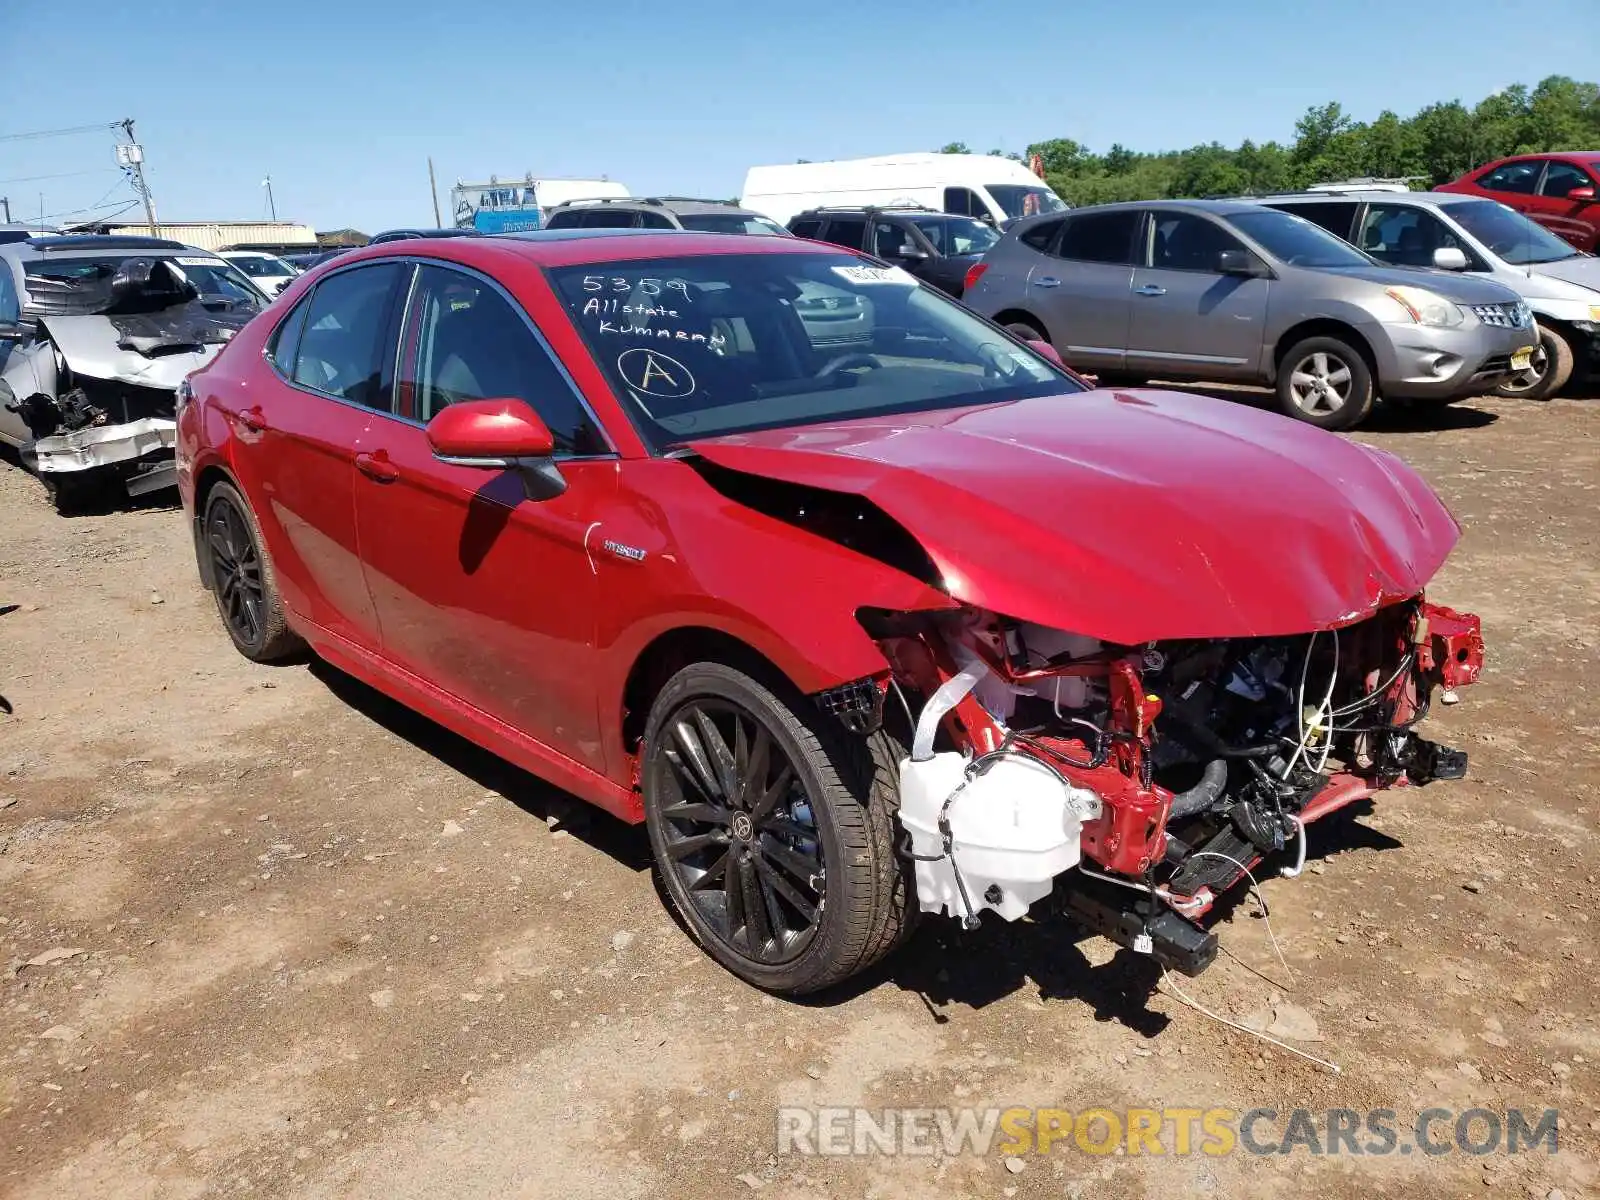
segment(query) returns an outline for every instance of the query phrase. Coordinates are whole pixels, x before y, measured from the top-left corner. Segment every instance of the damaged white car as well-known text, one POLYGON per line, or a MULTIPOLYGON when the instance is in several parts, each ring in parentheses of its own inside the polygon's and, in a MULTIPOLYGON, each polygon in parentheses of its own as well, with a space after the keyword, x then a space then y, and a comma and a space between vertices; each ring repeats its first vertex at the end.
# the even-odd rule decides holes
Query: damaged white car
POLYGON ((175 393, 189 373, 209 362, 238 329, 270 302, 244 274, 217 256, 163 238, 68 236, 35 238, 0 246, 0 441, 17 449, 25 467, 39 475, 61 510, 73 509, 97 497, 144 494, 174 484, 175 393))

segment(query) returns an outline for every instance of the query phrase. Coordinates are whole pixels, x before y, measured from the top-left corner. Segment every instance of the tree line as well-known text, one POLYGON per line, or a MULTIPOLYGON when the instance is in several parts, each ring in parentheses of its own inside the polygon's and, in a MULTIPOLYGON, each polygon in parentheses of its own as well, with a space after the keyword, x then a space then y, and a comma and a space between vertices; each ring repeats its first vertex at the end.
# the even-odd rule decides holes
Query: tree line
MULTIPOLYGON (((1429 187, 1455 179, 1477 165, 1512 154, 1566 150, 1600 150, 1600 85, 1552 75, 1531 89, 1523 83, 1505 88, 1469 108, 1458 100, 1431 104, 1406 119, 1387 109, 1370 123, 1353 120, 1337 102, 1311 107, 1296 123, 1293 143, 1245 141, 1231 149, 1217 142, 1176 150, 1144 154, 1115 143, 1102 155, 1070 138, 1054 138, 1029 145, 1025 154, 989 152, 1024 161, 1040 155, 1048 184, 1064 199, 1076 206, 1127 200, 1261 194, 1297 190, 1319 183, 1361 178, 1409 179, 1414 186, 1429 187)), ((973 153, 959 141, 940 148, 944 153, 973 153)))

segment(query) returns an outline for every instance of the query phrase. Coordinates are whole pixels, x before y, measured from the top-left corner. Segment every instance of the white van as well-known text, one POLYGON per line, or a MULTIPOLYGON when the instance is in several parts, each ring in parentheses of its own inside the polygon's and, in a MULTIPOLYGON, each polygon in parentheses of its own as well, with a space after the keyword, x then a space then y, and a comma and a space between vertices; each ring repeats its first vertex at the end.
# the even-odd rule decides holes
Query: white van
POLYGON ((740 205, 786 225, 796 214, 818 207, 916 205, 939 211, 968 215, 1000 224, 1023 215, 1064 210, 1069 207, 1021 162, 998 156, 928 153, 911 153, 859 159, 753 167, 747 173, 740 205))

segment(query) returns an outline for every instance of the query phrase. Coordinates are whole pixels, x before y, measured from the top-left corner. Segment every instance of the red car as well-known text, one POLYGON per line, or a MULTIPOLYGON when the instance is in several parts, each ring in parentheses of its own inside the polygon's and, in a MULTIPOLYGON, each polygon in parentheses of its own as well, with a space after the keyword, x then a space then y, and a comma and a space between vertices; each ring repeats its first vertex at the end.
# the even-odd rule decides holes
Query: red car
POLYGON ((313 653, 508 759, 631 822, 644 822, 671 901, 708 951, 747 981, 778 992, 812 991, 858 972, 904 940, 920 911, 1014 919, 1045 898, 1124 945, 1192 974, 1217 951, 1201 920, 1215 899, 1268 854, 1304 860, 1304 824, 1385 788, 1461 775, 1466 760, 1411 731, 1435 694, 1475 679, 1483 656, 1477 620, 1425 602, 1421 591, 1456 542, 1458 527, 1424 482, 1397 458, 1279 416, 1208 398, 1149 390, 1101 391, 895 267, 795 238, 588 232, 414 241, 354 251, 298 279, 187 385, 179 400, 179 479, 203 577, 238 650, 257 662, 313 653))
POLYGON ((1600 230, 1600 151, 1515 156, 1488 164, 1434 190, 1487 196, 1527 215, 1579 249, 1595 253, 1600 230))

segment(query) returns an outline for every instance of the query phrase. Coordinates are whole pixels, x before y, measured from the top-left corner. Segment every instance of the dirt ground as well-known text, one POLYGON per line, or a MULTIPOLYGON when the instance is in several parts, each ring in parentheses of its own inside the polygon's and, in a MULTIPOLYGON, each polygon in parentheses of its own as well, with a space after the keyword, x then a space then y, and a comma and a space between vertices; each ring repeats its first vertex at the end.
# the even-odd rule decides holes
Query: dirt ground
POLYGON ((253 667, 233 651, 196 576, 186 529, 168 506, 58 519, 34 480, 0 462, 0 602, 22 606, 0 620, 0 687, 16 711, 0 720, 0 1147, 0 1194, 15 1197, 365 1196, 762 1197, 1529 1196, 1600 1197, 1600 1005, 1596 1004, 1600 695, 1600 401, 1481 402, 1415 419, 1391 416, 1360 436, 1404 455, 1441 490, 1467 531, 1431 594, 1483 616, 1490 656, 1484 681, 1429 721, 1434 735, 1471 752, 1469 779, 1392 793, 1351 819, 1314 827, 1308 874, 1263 888, 1292 978, 1276 963, 1254 903, 1238 903, 1220 926, 1226 954, 1187 994, 1235 1021, 1273 1006, 1297 1045, 1342 1067, 1338 1075, 1213 1023, 1160 989, 1147 961, 1057 924, 999 925, 965 936, 944 920, 925 925, 907 951, 844 992, 801 1005, 762 996, 715 967, 666 914, 652 882, 645 837, 516 771, 323 666, 253 667), (819 1157, 775 1153, 778 1105, 1392 1109, 1406 1122, 1425 1108, 1560 1109, 1559 1151, 1511 1155, 1089 1155, 1066 1141, 1049 1154, 819 1157))

